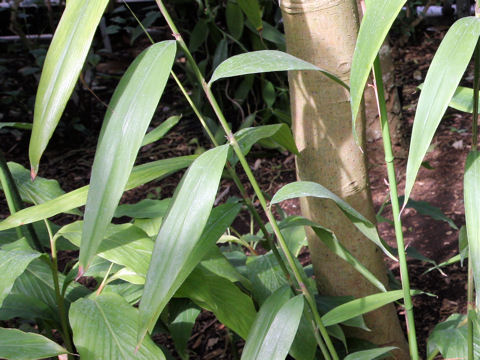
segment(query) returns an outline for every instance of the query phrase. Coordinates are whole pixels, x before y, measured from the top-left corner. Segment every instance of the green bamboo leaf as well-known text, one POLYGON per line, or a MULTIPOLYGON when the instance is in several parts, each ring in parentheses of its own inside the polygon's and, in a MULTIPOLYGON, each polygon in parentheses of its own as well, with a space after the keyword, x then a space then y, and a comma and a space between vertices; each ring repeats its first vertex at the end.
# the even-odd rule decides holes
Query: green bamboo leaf
POLYGON ((335 254, 350 264, 356 270, 366 278, 371 283, 378 289, 383 292, 387 291, 383 283, 379 280, 359 261, 339 242, 334 233, 329 230, 318 226, 312 227, 312 228, 321 241, 335 254))
POLYGON ((263 27, 262 22, 262 14, 258 0, 237 0, 238 4, 243 12, 244 12, 248 19, 257 31, 261 32, 263 27))
MULTIPOLYGON (((86 204, 89 186, 84 186, 39 205, 33 206, 22 210, 10 216, 0 223, 0 231, 31 223, 42 220, 79 207, 86 204)), ((151 181, 161 179, 178 171, 190 165, 197 156, 185 156, 176 158, 161 160, 137 166, 133 168, 126 186, 124 190, 129 190, 151 181)))
POLYGON ((242 129, 237 132, 234 135, 238 142, 243 154, 246 155, 254 144, 263 139, 271 139, 291 152, 298 155, 298 151, 293 136, 289 127, 285 124, 275 124, 273 125, 267 125, 242 129))
MULTIPOLYGON (((466 316, 462 314, 451 314, 447 320, 436 325, 429 337, 427 343, 427 357, 437 350, 441 353, 444 359, 468 359, 468 334, 466 316)), ((474 331, 474 359, 480 358, 480 337, 477 331, 474 331)))
POLYGON ((109 0, 69 0, 58 25, 46 56, 36 97, 33 126, 29 150, 29 154, 33 178, 38 171, 40 159, 57 125, 69 98, 73 90, 84 63, 97 27, 105 8, 109 0))
POLYGON ((189 356, 187 348, 187 343, 191 336, 191 333, 196 319, 200 313, 200 309, 189 301, 185 301, 184 299, 179 303, 171 303, 169 307, 170 313, 174 312, 173 319, 168 326, 172 339, 174 340, 175 348, 182 359, 188 360, 189 356))
POLYGON ((419 100, 413 126, 407 165, 406 175, 405 196, 404 202, 407 202, 423 159, 429 147, 434 134, 470 60, 480 35, 480 18, 467 17, 459 20, 449 29, 435 55, 427 74, 419 100))
POLYGON ((35 251, 17 250, 8 251, 0 250, 0 274, 3 274, 0 278, 0 307, 12 288, 15 281, 24 271, 30 263, 32 261, 40 256, 41 254, 35 251))
POLYGON ((140 305, 140 323, 138 339, 140 343, 148 330, 152 328, 166 304, 192 269, 202 258, 191 259, 190 254, 201 237, 214 202, 218 186, 228 153, 228 144, 210 150, 198 157, 190 167, 176 191, 170 209, 165 217, 156 241, 142 299, 140 305))
POLYGON ((86 270, 95 253, 112 218, 126 185, 136 157, 145 133, 157 106, 171 70, 176 50, 175 41, 165 41, 151 46, 139 55, 126 71, 112 97, 110 108, 104 120, 94 161, 85 211, 82 243, 79 256, 79 277, 86 270))
POLYGON ((209 82, 209 86, 219 79, 243 75, 279 71, 302 70, 313 70, 322 72, 326 76, 334 81, 347 88, 349 87, 334 75, 325 70, 321 69, 314 65, 289 54, 284 52, 273 50, 262 50, 242 54, 231 57, 220 64, 215 70, 209 82))
POLYGON ((290 299, 291 293, 289 288, 283 287, 270 296, 262 306, 256 318, 246 342, 241 359, 249 360, 262 359, 285 359, 296 334, 299 325, 303 310, 304 304, 303 296, 299 295, 290 299))
POLYGON ((359 351, 348 355, 343 359, 345 360, 372 360, 376 359, 381 356, 397 348, 395 347, 389 346, 391 347, 385 347, 373 349, 359 351))
POLYGON ((80 299, 71 305, 69 317, 73 333, 73 340, 82 360, 112 359, 127 360, 135 358, 148 360, 155 359, 165 359, 164 354, 149 337, 145 339, 142 346, 136 350, 136 332, 138 325, 138 310, 129 304, 121 296, 114 293, 103 293, 103 294, 80 299))
POLYGON ((398 261, 388 248, 379 237, 376 227, 367 219, 342 199, 321 185, 313 182, 303 181, 298 181, 286 185, 279 190, 274 196, 271 201, 271 205, 288 199, 308 196, 333 200, 340 209, 364 235, 382 249, 386 255, 387 255, 395 261, 398 261))
POLYGON ((229 32, 235 39, 239 40, 242 35, 244 27, 244 16, 239 5, 231 0, 227 2, 225 14, 227 26, 229 32))
POLYGON ((0 358, 11 360, 33 360, 54 357, 63 354, 67 354, 68 351, 48 338, 38 334, 24 332, 16 329, 0 328, 0 358))
POLYGON ((383 43, 390 28, 406 1, 407 0, 368 0, 367 7, 360 26, 355 50, 352 61, 350 84, 352 123, 352 130, 356 137, 355 124, 363 97, 364 89, 375 59, 383 43))
MULTIPOLYGON (((391 291, 367 296, 359 299, 356 299, 336 307, 324 315, 322 317, 322 321, 325 326, 328 326, 340 323, 357 316, 367 313, 399 299, 403 298, 403 290, 394 290, 396 291, 391 291)), ((410 295, 417 295, 423 292, 416 290, 412 290, 410 295)))
MULTIPOLYGON (((452 98, 449 103, 449 107, 460 111, 469 113, 473 113, 473 89, 461 86, 458 86, 452 98)), ((418 89, 423 90, 423 84, 418 86, 418 89)), ((480 105, 480 99, 479 102, 480 105)))
POLYGON ((248 336, 250 328, 254 321, 256 314, 255 308, 252 299, 230 281, 211 272, 200 265, 194 269, 175 294, 176 297, 186 297, 190 299, 199 306, 214 313, 218 320, 232 330, 245 339, 248 336))
POLYGON ((154 129, 146 134, 142 142, 141 146, 144 146, 152 143, 157 141, 162 138, 165 134, 179 122, 181 118, 181 114, 180 116, 172 116, 167 119, 154 129))
POLYGON ((11 127, 19 129, 27 130, 31 130, 32 129, 32 125, 31 123, 15 122, 0 122, 0 129, 4 128, 5 127, 11 127))
MULTIPOLYGON (((464 180, 464 192, 465 214, 470 259, 477 259, 480 255, 480 205, 479 201, 480 197, 480 151, 471 151, 468 156, 466 162, 464 180)), ((471 261, 476 289, 480 289, 480 263, 477 261, 471 261)), ((477 291, 476 300, 477 304, 480 304, 480 291, 477 291)))
POLYGON ((114 217, 121 217, 125 216, 133 218, 148 219, 153 219, 157 217, 163 217, 166 213, 170 204, 170 199, 154 200, 156 199, 144 199, 135 204, 129 204, 119 205, 115 211, 114 217))

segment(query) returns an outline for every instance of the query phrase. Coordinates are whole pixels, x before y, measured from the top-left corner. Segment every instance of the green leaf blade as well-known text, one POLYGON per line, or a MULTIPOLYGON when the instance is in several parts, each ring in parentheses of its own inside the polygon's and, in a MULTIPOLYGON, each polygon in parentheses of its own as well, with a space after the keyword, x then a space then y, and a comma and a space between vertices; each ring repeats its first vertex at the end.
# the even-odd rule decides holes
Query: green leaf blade
POLYGON ((405 203, 407 202, 413 187, 419 169, 437 128, 448 105, 453 96, 469 62, 480 35, 480 19, 473 17, 467 17, 459 20, 449 29, 435 55, 427 74, 419 100, 414 121, 406 170, 405 203))
POLYGON ((68 351, 56 343, 41 335, 33 333, 27 333, 16 329, 0 328, 0 358, 15 360, 31 360, 48 358, 68 353, 68 351))
POLYGON ((145 285, 145 289, 140 304, 140 322, 138 339, 140 343, 147 332, 153 325, 168 301, 180 285, 182 280, 188 275, 183 269, 190 259, 189 256, 195 245, 200 239, 212 208, 220 179, 227 157, 229 146, 225 145, 210 150, 203 154, 190 166, 174 196, 170 210, 165 217, 156 241, 145 285))
POLYGON ((355 132, 355 123, 363 97, 364 89, 375 59, 388 32, 395 19, 407 0, 391 0, 387 1, 381 0, 369 0, 360 27, 352 63, 350 83, 351 103, 353 131, 355 132))
POLYGON ((220 79, 230 77, 257 73, 261 73, 277 71, 304 70, 312 70, 319 71, 334 81, 347 88, 349 87, 334 75, 326 71, 321 69, 314 65, 289 54, 284 52, 273 50, 261 50, 238 55, 231 57, 220 64, 215 70, 209 82, 210 87, 213 82, 220 79))
POLYGON ((32 175, 36 175, 41 157, 58 123, 69 98, 73 90, 88 53, 94 35, 99 22, 109 0, 90 0, 80 1, 68 1, 66 8, 62 16, 47 54, 44 64, 35 103, 34 118, 29 150, 29 154, 32 171, 32 175))
MULTIPOLYGON (((477 259, 480 254, 480 205, 479 201, 480 197, 480 151, 471 151, 467 158, 464 179, 464 193, 465 213, 466 225, 470 259, 477 259)), ((474 280, 476 289, 480 289, 480 263, 477 261, 471 261, 473 269, 474 280)), ((477 291, 476 303, 480 304, 480 291, 477 291)))
POLYGON ((126 185, 137 154, 142 142, 149 123, 154 113, 164 89, 175 57, 176 46, 174 41, 165 41, 151 46, 139 55, 130 66, 117 87, 110 103, 110 108, 104 120, 94 161, 86 207, 82 241, 79 258, 79 275, 87 268, 95 253, 117 206, 126 185))
POLYGON ((136 351, 136 332, 138 324, 138 311, 127 303, 120 295, 108 292, 97 296, 80 299, 71 305, 69 316, 73 334, 73 340, 81 358, 86 360, 109 359, 142 359, 147 360, 156 359, 163 360, 165 356, 149 337, 144 340, 143 346, 136 351))

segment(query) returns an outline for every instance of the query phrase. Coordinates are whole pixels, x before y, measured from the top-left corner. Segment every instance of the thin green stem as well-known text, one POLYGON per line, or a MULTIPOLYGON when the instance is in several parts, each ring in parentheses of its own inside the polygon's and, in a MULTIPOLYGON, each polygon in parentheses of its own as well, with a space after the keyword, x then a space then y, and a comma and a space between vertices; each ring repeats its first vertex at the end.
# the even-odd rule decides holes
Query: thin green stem
POLYGON ((437 348, 433 353, 430 354, 426 360, 434 360, 435 358, 440 352, 437 348))
MULTIPOLYGON (((8 207, 11 215, 24 208, 23 203, 16 184, 6 162, 3 152, 0 149, 0 180, 7 202, 8 207)), ((32 224, 16 227, 16 231, 19 238, 24 236, 36 250, 43 252, 43 248, 34 229, 32 224)))
POLYGON ((387 169, 393 218, 398 250, 398 255, 400 267, 400 272, 406 315, 407 331, 411 360, 418 360, 419 358, 413 310, 413 305, 410 290, 410 284, 406 256, 398 198, 396 177, 394 163, 394 158, 388 123, 388 118, 386 104, 384 94, 384 87, 380 62, 378 54, 374 62, 374 79, 375 83, 374 88, 376 93, 384 146, 385 158, 387 169))
POLYGON ((49 235, 51 250, 51 254, 50 265, 52 272, 52 276, 54 285, 56 300, 59 312, 60 321, 62 329, 62 335, 66 348, 69 352, 68 359, 73 360, 73 355, 74 350, 71 336, 69 328, 68 321, 64 299, 61 293, 59 280, 58 273, 58 260, 56 248, 56 241, 47 220, 44 220, 49 235))
POLYGON ((468 260, 468 267, 467 290, 467 342, 468 346, 467 351, 467 360, 474 360, 474 326, 473 321, 476 315, 475 311, 474 294, 474 284, 473 271, 471 258, 469 255, 468 260))
MULTIPOLYGON (((206 96, 226 134, 228 140, 239 160, 270 223, 277 238, 281 249, 284 254, 288 264, 294 275, 294 277, 312 312, 315 322, 315 331, 319 331, 323 338, 333 360, 338 360, 339 358, 331 340, 322 322, 313 297, 308 289, 303 282, 301 274, 287 245, 285 240, 258 184, 237 141, 234 136, 210 88, 206 82, 191 53, 164 5, 162 0, 155 0, 158 6, 179 45, 182 49, 204 91, 206 96)), ((281 256, 278 260, 280 264, 283 263, 281 256)), ((275 252, 276 247, 273 245, 271 250, 275 252)))

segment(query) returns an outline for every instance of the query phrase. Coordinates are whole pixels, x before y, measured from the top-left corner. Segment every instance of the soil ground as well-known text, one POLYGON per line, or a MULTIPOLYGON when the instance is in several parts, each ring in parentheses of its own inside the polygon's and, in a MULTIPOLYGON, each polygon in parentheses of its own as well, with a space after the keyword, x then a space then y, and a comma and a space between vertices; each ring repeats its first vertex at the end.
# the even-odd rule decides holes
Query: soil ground
MULTIPOLYGON (((471 115, 448 111, 438 130, 426 159, 431 169, 421 168, 412 196, 416 201, 425 201, 439 208, 460 227, 464 222, 462 182, 465 159, 470 146, 471 115)), ((98 114, 103 112, 103 106, 85 90, 79 90, 76 95, 80 99, 88 99, 88 108, 82 108, 82 113, 92 114, 90 122, 78 121, 75 102, 68 106, 65 116, 70 118, 69 125, 59 128, 44 157, 40 176, 57 179, 66 192, 85 185, 88 181, 100 120, 98 114)), ((466 312, 466 270, 459 263, 443 269, 444 273, 434 271, 424 274, 432 265, 412 258, 409 262, 412 287, 437 295, 415 297, 415 315, 420 349, 424 353, 426 340, 434 325, 456 312, 466 312)), ((428 67, 444 33, 443 29, 434 27, 426 30, 420 38, 401 47, 396 47, 393 40, 393 53, 396 69, 396 81, 400 86, 404 118, 407 138, 411 128, 419 93, 415 88, 424 80, 428 67)), ((406 243, 438 263, 447 260, 458 252, 458 232, 445 222, 440 222, 419 214, 415 210, 407 208, 403 217, 406 243)), ((233 359, 232 346, 241 348, 242 343, 238 341, 232 344, 230 332, 209 313, 203 312, 196 323, 189 345, 193 359, 233 359)), ((164 139, 141 150, 140 162, 193 153, 206 142, 193 119, 186 117, 164 139)), ((251 165, 266 192, 272 194, 283 185, 295 180, 294 159, 291 155, 264 151, 256 147, 250 155, 251 165)), ((15 102, 13 88, 34 95, 33 77, 6 75, 5 71, 2 76, 6 78, 0 93, 2 121, 30 121, 32 116, 25 98, 19 103, 15 102)), ((381 140, 368 142, 371 188, 376 210, 380 208, 389 195, 381 140)), ((0 146, 9 161, 16 161, 27 167, 28 133, 0 130, 0 146)), ((149 194, 156 197, 163 197, 171 194, 180 176, 176 175, 160 183, 153 182, 126 194, 121 202, 135 202, 149 194)), ((154 123, 158 123, 171 114, 180 113, 185 104, 179 98, 171 97, 155 116, 154 123)), ((15 74, 31 64, 29 56, 21 56, 17 54, 0 64, 15 74)), ((113 76, 117 76, 115 65, 122 69, 132 55, 126 51, 111 59, 104 58, 101 65, 109 69, 113 76)), ((380 235, 393 245, 395 240, 392 227, 386 222, 379 224, 380 235)), ((396 163, 400 188, 403 189, 406 159, 397 158, 396 163)), ((234 194, 233 188, 229 182, 223 181, 219 192, 227 196, 234 194)), ((289 213, 299 213, 298 201, 290 201, 284 208, 289 213)), ((94 91, 102 99, 108 99, 108 83, 94 91)), ((5 217, 8 212, 4 199, 0 204, 0 216, 5 217)), ((389 269, 398 277, 398 265, 387 261, 389 269)), ((171 348, 168 337, 155 339, 171 348)), ((383 216, 389 218, 388 206, 383 216)), ((243 224, 249 224, 246 216, 243 224)), ((308 262, 307 252, 303 259, 308 262)), ((64 217, 61 222, 69 221, 64 217)))

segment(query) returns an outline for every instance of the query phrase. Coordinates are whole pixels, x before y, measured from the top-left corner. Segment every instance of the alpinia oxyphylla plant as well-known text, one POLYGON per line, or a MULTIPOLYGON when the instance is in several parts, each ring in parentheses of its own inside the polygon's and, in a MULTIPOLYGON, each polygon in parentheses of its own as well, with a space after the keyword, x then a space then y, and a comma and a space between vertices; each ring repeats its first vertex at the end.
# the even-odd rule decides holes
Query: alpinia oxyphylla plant
MULTIPOLYGON (((12 215, 0 223, 0 272, 0 316, 2 320, 19 318, 37 322, 39 334, 0 327, 0 357, 8 359, 38 359, 62 354, 83 359, 164 359, 171 355, 152 341, 149 335, 160 332, 170 333, 180 358, 188 359, 187 341, 200 308, 210 311, 235 334, 246 340, 241 359, 285 359, 289 354, 296 359, 373 359, 390 354, 394 347, 365 345, 364 349, 352 350, 340 324, 365 329, 363 314, 404 298, 411 358, 418 359, 411 296, 421 292, 410 289, 400 219, 400 212, 379 67, 376 55, 391 25, 405 1, 368 0, 353 61, 350 87, 332 74, 282 51, 264 50, 234 56, 219 64, 207 82, 162 0, 155 0, 175 39, 153 43, 133 61, 118 84, 107 108, 100 135, 89 185, 65 194, 57 183, 39 177, 42 155, 69 99, 82 68, 107 0, 69 0, 49 49, 38 88, 29 153, 31 172, 16 163, 8 163, 0 156, 0 179, 12 215), (268 203, 245 158, 255 143, 266 138, 293 153, 298 152, 289 128, 284 124, 246 128, 233 133, 211 88, 224 78, 264 72, 306 70, 319 72, 351 93, 352 119, 356 119, 364 87, 373 65, 376 81, 398 248, 392 250, 379 236, 374 224, 343 200, 318 183, 299 181, 283 186, 268 203), (343 246, 333 232, 305 217, 274 217, 271 207, 286 199, 309 196, 331 200, 359 231, 391 257, 400 261, 403 289, 391 291, 343 246), (201 155, 165 159, 134 166, 139 148, 160 138, 181 119, 174 116, 146 134, 150 122, 171 74, 212 141, 212 148, 201 155), (326 297, 319 294, 309 273, 296 258, 305 242, 304 226, 310 227, 329 250, 348 263, 378 289, 378 293, 359 299, 326 297), (225 134, 226 143, 219 143, 172 68, 181 50, 225 134), (157 200, 145 199, 134 205, 118 205, 123 192, 187 168, 172 198, 157 200), (247 208, 260 230, 248 237, 234 236, 228 230, 241 208, 247 208), (214 206, 215 197, 225 169, 243 197, 214 206), (58 269, 57 252, 64 249, 79 249, 79 260, 63 274, 58 269), (245 173, 269 223, 264 224, 237 174, 237 167, 245 173), (83 220, 59 227, 47 219, 62 212, 83 215, 83 220), (90 290, 74 280, 84 276, 96 278, 100 286, 90 290), (240 246, 252 249, 261 241, 268 252, 247 257, 240 246), (131 217, 131 223, 112 224, 113 217, 131 217), (60 345, 48 337, 54 329, 63 337, 60 345), (229 247, 218 248, 217 243, 231 243, 229 247), (34 205, 22 208, 25 201, 34 205)), ((422 91, 412 137, 407 177, 406 203, 423 156, 475 48, 480 32, 480 19, 473 17, 460 20, 448 32, 434 59, 422 91)), ((474 357, 478 322, 472 290, 480 278, 477 260, 478 244, 480 174, 474 121, 474 141, 465 172, 465 200, 470 262, 468 327, 462 327, 464 317, 457 314, 434 330, 427 353, 431 359, 440 351, 444 357, 474 357), (458 339, 455 346, 448 346, 448 336, 458 339)), ((244 17, 254 25, 262 20, 258 1, 237 1, 244 17)), ((476 50, 475 94, 470 96, 475 120, 478 116, 478 54, 476 50)))

